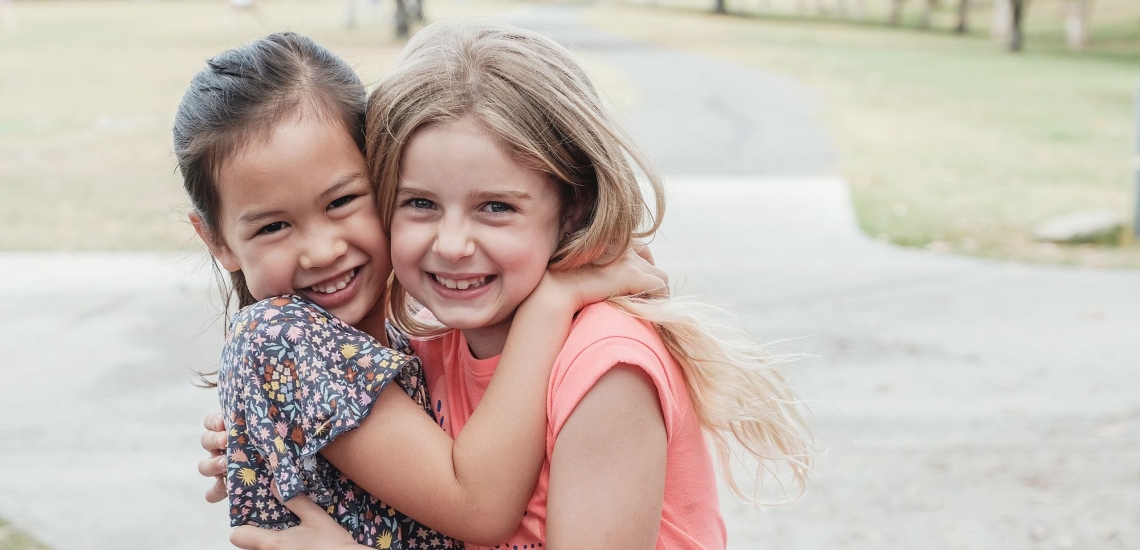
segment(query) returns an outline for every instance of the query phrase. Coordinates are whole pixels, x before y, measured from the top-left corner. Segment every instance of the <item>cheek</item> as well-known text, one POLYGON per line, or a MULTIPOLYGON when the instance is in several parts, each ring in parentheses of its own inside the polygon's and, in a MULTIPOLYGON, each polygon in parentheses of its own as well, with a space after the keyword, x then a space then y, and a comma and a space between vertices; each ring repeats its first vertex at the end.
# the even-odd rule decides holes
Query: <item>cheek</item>
POLYGON ((415 231, 413 226, 401 223, 394 219, 391 228, 390 243, 391 259, 393 271, 399 276, 407 277, 410 272, 418 270, 417 265, 422 255, 422 251, 424 238, 415 231))

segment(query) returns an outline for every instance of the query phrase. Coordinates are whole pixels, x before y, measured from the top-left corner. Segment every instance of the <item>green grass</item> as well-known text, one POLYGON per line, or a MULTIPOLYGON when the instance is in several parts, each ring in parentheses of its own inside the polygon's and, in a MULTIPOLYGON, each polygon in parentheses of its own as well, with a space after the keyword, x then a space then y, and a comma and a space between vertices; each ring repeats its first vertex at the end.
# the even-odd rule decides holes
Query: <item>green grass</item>
POLYGON ((1134 139, 1133 97, 1140 72, 1140 4, 1123 0, 1102 0, 1095 5, 1092 49, 1076 54, 1065 49, 1056 1, 1039 0, 1030 7, 1025 51, 1014 56, 983 35, 989 28, 988 5, 973 12, 974 32, 964 37, 951 34, 950 4, 942 7, 931 31, 889 26, 872 20, 862 23, 790 16, 794 4, 775 0, 775 16, 719 17, 694 10, 705 4, 679 0, 672 8, 607 7, 596 11, 591 20, 612 31, 677 47, 693 49, 795 77, 817 92, 820 123, 829 130, 840 152, 840 170, 851 182, 859 224, 869 235, 895 243, 997 257, 1106 266, 1140 266, 1140 253, 1134 245, 1115 247, 1059 247, 1034 242, 1030 237, 1032 226, 1052 216, 1086 208, 1109 208, 1131 219, 1133 199, 1130 168, 1134 139))
MULTIPOLYGON (((188 209, 175 168, 170 135, 174 112, 187 83, 209 56, 275 30, 295 30, 309 34, 353 64, 366 82, 377 80, 393 62, 404 43, 393 36, 386 10, 377 21, 370 17, 366 2, 358 28, 346 29, 343 24, 344 2, 307 0, 261 0, 261 20, 244 13, 235 29, 223 25, 226 1, 196 0, 175 2, 93 1, 16 2, 17 33, 0 32, 0 102, 0 250, 179 249, 195 241, 185 215, 188 209)), ((427 15, 437 18, 492 9, 494 4, 460 5, 440 1, 427 15)))
POLYGON ((44 546, 28 536, 16 530, 0 517, 0 550, 48 550, 48 547, 44 546))

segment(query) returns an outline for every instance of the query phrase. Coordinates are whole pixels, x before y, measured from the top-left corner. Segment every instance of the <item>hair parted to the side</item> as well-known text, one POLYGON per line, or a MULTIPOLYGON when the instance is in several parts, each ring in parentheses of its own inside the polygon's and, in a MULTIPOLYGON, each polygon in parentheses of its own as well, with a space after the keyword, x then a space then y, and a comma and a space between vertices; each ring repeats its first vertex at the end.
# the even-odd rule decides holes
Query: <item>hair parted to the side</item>
MULTIPOLYGON (((412 37, 395 68, 369 97, 366 150, 376 186, 382 223, 388 231, 395 203, 404 148, 418 129, 471 116, 505 145, 521 165, 548 174, 559 186, 565 211, 581 213, 574 230, 562 240, 550 261, 550 270, 570 270, 606 265, 624 253, 636 239, 651 236, 659 226, 665 208, 662 181, 643 154, 607 114, 587 76, 566 49, 541 35, 499 23, 479 21, 453 21, 431 24, 412 37), (653 198, 647 201, 637 179, 640 172, 653 198)), ((747 493, 732 475, 733 441, 750 456, 759 459, 758 482, 764 472, 787 468, 802 492, 810 467, 810 432, 797 400, 774 360, 744 331, 716 321, 724 311, 689 298, 658 299, 622 297, 609 300, 619 309, 651 323, 683 370, 689 394, 703 427, 715 446, 723 476, 734 493, 757 502, 761 484, 747 493)), ((438 334, 442 328, 417 318, 397 280, 390 294, 393 321, 413 334, 438 334)))
MULTIPOLYGON (((206 61, 206 67, 195 75, 180 101, 173 128, 174 151, 185 189, 194 210, 212 235, 219 235, 219 216, 222 208, 217 176, 225 163, 247 147, 255 146, 269 137, 278 125, 301 116, 316 116, 331 124, 343 127, 363 151, 364 139, 364 113, 366 92, 358 76, 340 57, 304 36, 287 32, 272 34, 218 55, 206 61)), ((255 303, 241 271, 230 273, 229 286, 215 262, 214 267, 221 285, 226 316, 233 304, 239 309, 255 303)))
MULTIPOLYGON (((206 62, 207 66, 195 75, 180 101, 173 128, 174 150, 186 192, 195 210, 212 234, 217 235, 221 204, 217 181, 219 171, 226 162, 244 149, 267 139, 278 124, 304 116, 321 116, 327 123, 342 126, 363 150, 366 91, 356 73, 338 56, 307 37, 289 32, 272 34, 217 55, 206 62)), ((241 271, 232 273, 226 303, 233 297, 239 308, 255 303, 241 271)))

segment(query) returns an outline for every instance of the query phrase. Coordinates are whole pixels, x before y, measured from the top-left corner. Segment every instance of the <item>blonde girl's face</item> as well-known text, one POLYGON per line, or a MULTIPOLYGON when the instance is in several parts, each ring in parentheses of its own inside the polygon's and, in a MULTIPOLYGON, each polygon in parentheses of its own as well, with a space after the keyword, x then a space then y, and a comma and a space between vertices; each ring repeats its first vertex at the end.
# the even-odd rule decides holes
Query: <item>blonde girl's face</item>
POLYGON ((277 126, 266 141, 249 147, 221 166, 217 180, 221 202, 219 239, 207 240, 213 254, 228 271, 242 270, 251 294, 258 299, 294 293, 310 300, 347 323, 355 325, 367 317, 384 313, 380 298, 391 270, 387 240, 381 228, 364 157, 348 132, 315 116, 302 116, 277 126))
POLYGON ((454 122, 428 126, 415 132, 403 151, 395 209, 391 223, 393 272, 410 295, 446 326, 464 331, 474 348, 476 339, 494 342, 491 353, 499 354, 515 310, 538 284, 559 241, 561 204, 556 186, 545 174, 518 165, 498 140, 471 117, 454 122))

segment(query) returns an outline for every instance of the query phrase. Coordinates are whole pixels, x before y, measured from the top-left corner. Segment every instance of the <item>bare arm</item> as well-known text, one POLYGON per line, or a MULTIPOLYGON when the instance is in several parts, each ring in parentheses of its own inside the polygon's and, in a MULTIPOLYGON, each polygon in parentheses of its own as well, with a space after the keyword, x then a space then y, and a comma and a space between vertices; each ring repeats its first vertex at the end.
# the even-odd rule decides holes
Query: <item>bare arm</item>
POLYGON ((454 442, 400 391, 385 391, 373 406, 372 414, 356 429, 337 438, 321 452, 329 461, 360 486, 410 516, 452 537, 487 546, 502 542, 517 529, 537 481, 545 455, 546 419, 546 391, 552 367, 569 333, 573 315, 582 306, 613 296, 662 287, 663 273, 630 252, 622 261, 603 269, 577 274, 548 274, 518 310, 493 379, 476 410, 454 442), (393 453, 376 453, 378 441, 417 442, 393 453))
POLYGON ((604 375, 576 407, 558 435, 551 462, 547 525, 547 548, 554 550, 577 548, 604 548, 653 549, 656 543, 663 504, 667 445, 665 428, 655 386, 644 372, 635 366, 619 364, 604 375))
POLYGON ((350 479, 404 513, 450 536, 482 545, 501 543, 517 529, 537 480, 545 454, 546 390, 552 365, 565 340, 577 305, 559 296, 548 301, 541 295, 536 295, 519 308, 496 372, 477 410, 454 441, 399 389, 386 389, 374 405, 370 416, 356 429, 335 439, 321 453, 350 479), (409 442, 402 449, 378 453, 378 441, 409 442))

